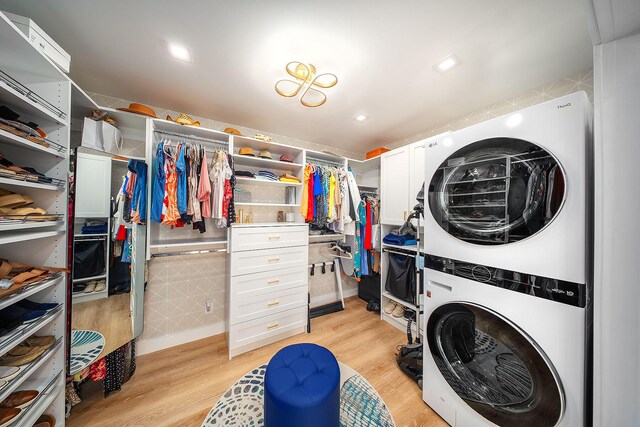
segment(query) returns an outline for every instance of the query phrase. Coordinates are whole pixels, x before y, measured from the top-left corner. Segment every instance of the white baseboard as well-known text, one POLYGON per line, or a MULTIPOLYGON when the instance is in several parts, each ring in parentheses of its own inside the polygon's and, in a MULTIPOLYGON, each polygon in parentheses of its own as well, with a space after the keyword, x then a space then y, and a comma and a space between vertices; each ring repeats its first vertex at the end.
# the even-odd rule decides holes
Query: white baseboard
POLYGON ((221 321, 204 327, 198 328, 159 337, 143 340, 136 340, 136 355, 142 355, 147 354, 201 339, 220 334, 225 332, 225 322, 221 321))
MULTIPOLYGON (((311 304, 312 308, 328 304, 339 301, 339 296, 337 292, 332 292, 334 293, 330 293, 312 297, 311 304)), ((358 288, 352 288, 350 289, 344 289, 343 294, 344 298, 352 297, 353 296, 357 296, 358 292, 358 288)))

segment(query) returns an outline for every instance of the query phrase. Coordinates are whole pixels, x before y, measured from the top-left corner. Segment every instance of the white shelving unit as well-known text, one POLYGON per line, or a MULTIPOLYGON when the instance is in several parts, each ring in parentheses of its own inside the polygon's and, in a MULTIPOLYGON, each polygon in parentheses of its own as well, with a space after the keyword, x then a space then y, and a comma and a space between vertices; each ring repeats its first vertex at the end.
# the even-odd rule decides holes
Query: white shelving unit
MULTIPOLYGON (((30 141, 0 129, 0 151, 16 165, 32 167, 53 180, 52 184, 0 177, 0 188, 29 196, 34 199, 34 205, 60 217, 60 221, 21 221, 12 226, 4 224, 0 226, 0 258, 36 266, 43 265, 67 269, 67 224, 69 152, 71 105, 71 82, 48 58, 38 52, 29 42, 25 35, 0 13, 0 85, 0 104, 7 106, 19 114, 21 120, 34 121, 46 132, 48 147, 30 141), (19 85, 10 87, 5 78, 19 85), (21 91, 27 89, 29 96, 21 91)), ((0 402, 15 390, 33 389, 40 391, 40 396, 13 421, 13 426, 31 426, 42 413, 52 414, 63 426, 65 417, 64 396, 66 360, 67 273, 56 273, 54 278, 22 287, 0 297, 0 310, 26 299, 36 302, 58 303, 57 307, 33 322, 22 325, 0 338, 0 356, 19 345, 30 336, 55 336, 56 344, 30 363, 22 366, 21 372, 0 390, 0 402)))

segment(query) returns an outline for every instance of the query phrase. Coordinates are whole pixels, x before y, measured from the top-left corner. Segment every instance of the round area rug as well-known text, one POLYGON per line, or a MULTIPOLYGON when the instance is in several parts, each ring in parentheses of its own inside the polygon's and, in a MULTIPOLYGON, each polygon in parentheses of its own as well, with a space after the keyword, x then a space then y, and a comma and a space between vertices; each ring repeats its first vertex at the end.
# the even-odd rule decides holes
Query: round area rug
MULTIPOLYGON (((262 365, 245 375, 228 389, 218 401, 203 422, 202 427, 234 426, 243 427, 264 427, 263 405, 264 399, 264 378, 267 365, 262 365)), ((341 378, 340 405, 340 427, 395 427, 395 423, 386 405, 374 388, 363 377, 350 367, 339 362, 341 378)))
POLYGON ((101 333, 89 330, 72 330, 71 339, 70 370, 70 375, 74 375, 90 365, 101 353, 105 345, 105 338, 101 333))

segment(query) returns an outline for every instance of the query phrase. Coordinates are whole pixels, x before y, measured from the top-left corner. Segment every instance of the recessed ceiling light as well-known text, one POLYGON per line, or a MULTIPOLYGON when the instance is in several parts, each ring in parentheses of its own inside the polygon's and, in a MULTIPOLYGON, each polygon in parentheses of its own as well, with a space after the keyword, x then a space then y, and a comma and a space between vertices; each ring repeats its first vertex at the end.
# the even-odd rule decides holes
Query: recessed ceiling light
POLYGON ((168 43, 168 50, 169 54, 175 58, 187 62, 192 62, 191 55, 189 49, 183 46, 171 43, 168 43))
POLYGON ((451 54, 443 59, 437 64, 433 68, 437 71, 443 73, 447 71, 460 64, 460 60, 455 54, 451 54))
POLYGON ((367 119, 367 116, 363 114, 360 114, 355 117, 356 122, 357 121, 363 121, 367 119))
POLYGON ((509 116, 506 122, 507 126, 511 128, 516 127, 522 123, 523 117, 520 113, 516 113, 509 116))

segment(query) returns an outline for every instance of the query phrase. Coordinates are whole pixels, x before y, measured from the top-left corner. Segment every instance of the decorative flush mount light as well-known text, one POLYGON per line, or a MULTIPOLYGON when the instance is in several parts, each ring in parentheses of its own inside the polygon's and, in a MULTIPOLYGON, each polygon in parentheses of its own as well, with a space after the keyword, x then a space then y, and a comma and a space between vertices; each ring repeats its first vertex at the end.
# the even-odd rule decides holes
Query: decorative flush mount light
POLYGON ((189 49, 183 46, 171 43, 168 43, 168 51, 170 55, 177 59, 187 62, 191 62, 191 55, 189 49))
POLYGON ((367 116, 363 114, 360 114, 355 117, 355 120, 359 121, 363 121, 367 119, 367 116))
POLYGON ((459 58, 454 54, 450 54, 433 67, 437 72, 443 73, 447 71, 460 64, 459 58))
POLYGON ((326 95, 315 87, 326 89, 335 86, 338 80, 336 76, 331 73, 317 74, 316 69, 312 64, 306 64, 294 61, 287 64, 285 68, 288 74, 297 80, 283 79, 275 83, 275 91, 282 96, 287 97, 294 97, 302 91, 300 98, 301 104, 308 107, 317 107, 323 105, 327 99, 326 95))

